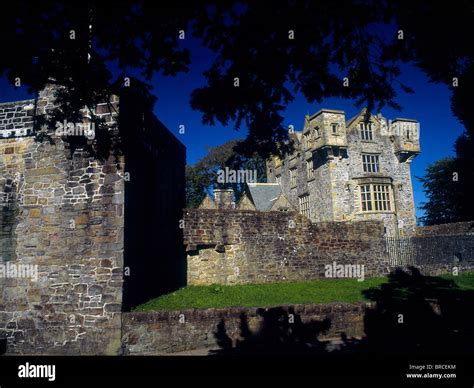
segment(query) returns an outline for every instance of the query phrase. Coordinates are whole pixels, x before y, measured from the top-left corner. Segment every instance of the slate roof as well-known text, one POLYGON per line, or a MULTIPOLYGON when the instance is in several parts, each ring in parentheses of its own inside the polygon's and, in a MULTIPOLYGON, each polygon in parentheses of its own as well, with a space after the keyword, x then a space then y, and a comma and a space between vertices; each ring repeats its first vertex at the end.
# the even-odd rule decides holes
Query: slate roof
POLYGON ((247 186, 250 198, 254 204, 257 210, 264 211, 268 211, 271 207, 276 199, 280 196, 281 192, 281 186, 277 183, 248 183, 247 186))

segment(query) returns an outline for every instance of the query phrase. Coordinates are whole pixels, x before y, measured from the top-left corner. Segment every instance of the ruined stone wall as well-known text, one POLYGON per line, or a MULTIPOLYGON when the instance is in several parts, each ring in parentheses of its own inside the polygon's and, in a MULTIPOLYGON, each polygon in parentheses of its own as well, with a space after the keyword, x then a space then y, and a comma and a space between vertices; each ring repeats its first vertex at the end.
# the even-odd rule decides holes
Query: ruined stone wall
POLYGON ((432 275, 436 275, 444 273, 457 273, 467 271, 474 271, 474 235, 466 235, 462 236, 458 235, 434 235, 425 237, 411 237, 410 241, 413 245, 415 259, 414 263, 420 270, 423 274, 432 275))
POLYGON ((185 209, 185 218, 184 242, 187 250, 187 276, 189 285, 218 283, 224 284, 253 283, 305 280, 325 277, 325 265, 335 262, 339 264, 354 264, 365 265, 365 277, 380 276, 388 271, 383 238, 383 224, 379 222, 326 222, 313 224, 305 217, 295 212, 262 212, 239 210, 185 209))
POLYGON ((385 237, 384 224, 379 221, 324 222, 312 223, 305 217, 295 212, 263 212, 243 210, 185 209, 185 219, 184 241, 187 253, 187 277, 189 285, 257 283, 280 281, 295 281, 325 278, 325 265, 335 263, 345 265, 364 265, 364 277, 382 276, 397 268, 417 267, 424 275, 433 275, 474 270, 474 235, 471 222, 459 223, 417 228, 415 237, 385 237))
POLYGON ((326 319, 330 320, 330 326, 328 332, 319 336, 319 340, 339 338, 343 332, 349 337, 362 338, 364 334, 364 312, 372 305, 362 303, 356 304, 335 303, 322 305, 297 305, 265 309, 236 307, 216 309, 196 309, 177 311, 135 312, 123 314, 123 341, 127 354, 134 355, 146 355, 163 354, 202 348, 218 350, 225 341, 223 336, 227 336, 234 347, 236 342, 243 339, 241 330, 247 323, 249 330, 257 335, 265 318, 268 329, 269 322, 281 325, 281 321, 272 321, 280 317, 289 318, 289 314, 293 314, 295 323, 321 322, 326 319))
POLYGON ((120 100, 120 120, 118 120, 118 97, 113 95, 109 104, 99 104, 95 113, 112 129, 119 132, 123 145, 120 155, 103 160, 80 149, 72 153, 60 136, 51 131, 52 143, 33 139, 33 122, 40 115, 49 113, 56 105, 53 87, 48 86, 33 100, 0 104, 0 341, 7 342, 7 352, 15 354, 117 354, 121 347, 121 314, 123 310, 185 284, 182 232, 179 225, 184 205, 185 182, 184 178, 185 148, 152 113, 151 106, 140 97, 140 90, 126 90, 120 100), (13 270, 25 268, 33 272, 21 276, 13 270))

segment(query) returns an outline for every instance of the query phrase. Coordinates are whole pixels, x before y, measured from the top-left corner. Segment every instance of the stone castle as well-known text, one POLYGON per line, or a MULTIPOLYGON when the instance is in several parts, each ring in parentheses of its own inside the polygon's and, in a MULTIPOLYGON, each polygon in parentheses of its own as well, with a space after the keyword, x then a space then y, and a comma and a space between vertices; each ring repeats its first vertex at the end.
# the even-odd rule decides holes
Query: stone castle
POLYGON ((367 115, 365 109, 347 122, 343 111, 323 109, 310 116, 306 116, 303 131, 291 131, 290 136, 294 143, 294 152, 283 159, 274 156, 267 164, 267 172, 268 182, 280 184, 282 193, 292 205, 313 222, 328 221, 350 221, 375 220, 382 221, 386 235, 397 236, 412 235, 416 225, 415 209, 411 181, 410 164, 414 157, 420 152, 418 123, 414 120, 406 119, 396 119, 389 123, 383 116, 367 115))

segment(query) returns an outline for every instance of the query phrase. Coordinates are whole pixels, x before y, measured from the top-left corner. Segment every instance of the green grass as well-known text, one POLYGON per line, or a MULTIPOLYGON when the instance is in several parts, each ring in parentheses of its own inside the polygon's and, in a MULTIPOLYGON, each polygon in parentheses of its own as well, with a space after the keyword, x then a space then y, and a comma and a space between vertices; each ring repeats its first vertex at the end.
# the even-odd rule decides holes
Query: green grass
MULTIPOLYGON (((343 279, 319 280, 299 282, 282 282, 263 284, 251 284, 227 286, 223 285, 199 286, 190 286, 151 300, 135 308, 133 311, 178 310, 193 308, 218 308, 235 306, 244 307, 264 307, 291 304, 298 304, 344 302, 350 303, 366 301, 361 291, 371 288, 377 288, 382 284, 387 282, 387 277, 379 277, 359 282, 355 279, 343 279)), ((474 289, 474 272, 458 274, 460 276, 442 275, 443 279, 453 280, 460 289, 474 289)))
POLYGON ((465 290, 474 290, 474 272, 463 272, 465 273, 461 273, 457 276, 449 275, 440 275, 441 278, 454 281, 455 283, 460 289, 465 290))

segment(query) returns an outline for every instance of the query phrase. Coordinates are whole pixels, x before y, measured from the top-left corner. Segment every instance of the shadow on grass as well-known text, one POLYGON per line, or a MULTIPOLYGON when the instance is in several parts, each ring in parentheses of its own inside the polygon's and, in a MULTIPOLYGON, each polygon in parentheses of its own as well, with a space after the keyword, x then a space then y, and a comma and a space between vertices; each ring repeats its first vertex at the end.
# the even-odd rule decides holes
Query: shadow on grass
POLYGON ((287 312, 284 308, 259 309, 257 312, 261 319, 260 327, 255 332, 249 328, 248 317, 244 314, 240 316, 240 338, 234 344, 226 329, 225 320, 219 322, 215 336, 220 349, 209 353, 214 355, 303 354, 328 354, 337 355, 351 353, 369 354, 374 353, 394 354, 399 353, 428 353, 471 353, 474 348, 474 291, 459 289, 453 281, 436 277, 422 276, 417 268, 410 268, 407 272, 398 270, 389 275, 389 281, 378 288, 365 290, 364 295, 375 303, 374 307, 366 309, 364 316, 365 337, 360 340, 341 335, 341 340, 336 343, 320 340, 320 336, 327 333, 331 326, 331 320, 304 322, 292 309, 287 312), (288 314, 294 314, 294 321, 290 323, 288 314))

